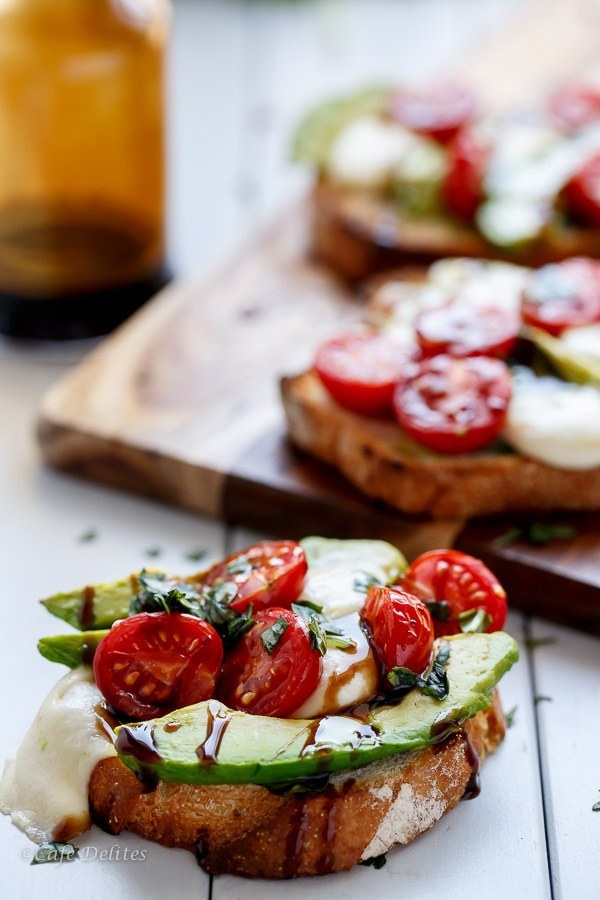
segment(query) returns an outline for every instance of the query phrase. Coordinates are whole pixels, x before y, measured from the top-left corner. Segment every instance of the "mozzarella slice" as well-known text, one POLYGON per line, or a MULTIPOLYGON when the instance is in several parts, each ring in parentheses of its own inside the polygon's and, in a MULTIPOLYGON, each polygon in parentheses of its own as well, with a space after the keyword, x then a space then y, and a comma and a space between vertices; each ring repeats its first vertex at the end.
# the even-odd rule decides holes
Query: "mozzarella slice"
POLYGON ((584 470, 600 467, 600 391, 593 387, 562 382, 552 378, 533 378, 520 380, 515 378, 513 394, 508 409, 505 437, 514 448, 525 455, 561 469, 584 470))
POLYGON ((340 183, 368 189, 378 189, 386 186, 391 180, 398 164, 410 146, 415 142, 416 138, 397 124, 389 123, 373 117, 365 117, 351 122, 337 137, 330 150, 327 168, 330 179, 340 183))
POLYGON ((378 671, 374 656, 370 648, 368 641, 360 628, 358 615, 354 614, 335 621, 357 643, 354 652, 337 649, 328 649, 322 660, 322 671, 318 686, 310 697, 293 713, 292 718, 310 718, 335 713, 369 700, 377 693, 378 683, 378 671))
POLYGON ((82 666, 69 673, 56 684, 46 699, 14 758, 7 762, 0 786, 0 811, 11 816, 13 823, 35 841, 41 842, 60 837, 72 836, 90 827, 88 785, 93 770, 100 760, 116 755, 112 744, 102 729, 96 709, 104 701, 94 682, 91 667, 82 666))
POLYGON ((428 278, 429 282, 453 297, 478 306, 485 306, 505 309, 510 312, 517 312, 520 307, 521 294, 529 272, 527 268, 509 263, 461 258, 438 260, 429 269, 428 278))
POLYGON ((574 327, 566 330, 561 334, 561 339, 567 349, 575 356, 584 356, 596 360, 600 362, 600 323, 595 323, 590 325, 574 327))

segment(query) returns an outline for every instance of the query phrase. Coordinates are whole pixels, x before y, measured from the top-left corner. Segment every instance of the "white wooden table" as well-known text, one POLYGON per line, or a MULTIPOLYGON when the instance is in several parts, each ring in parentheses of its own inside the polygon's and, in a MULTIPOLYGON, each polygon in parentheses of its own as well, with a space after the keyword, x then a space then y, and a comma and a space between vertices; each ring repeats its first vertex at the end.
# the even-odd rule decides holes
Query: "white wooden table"
MULTIPOLYGON (((390 853, 383 870, 358 867, 350 873, 294 883, 254 883, 227 877, 210 881, 189 853, 167 850, 126 834, 116 840, 95 829, 80 841, 96 858, 62 865, 29 867, 30 844, 4 817, 0 821, 0 898, 87 900, 189 897, 219 900, 308 900, 326 893, 333 900, 373 897, 406 900, 494 898, 588 900, 600 897, 600 814, 591 810, 600 797, 600 666, 598 641, 513 614, 508 627, 522 643, 525 635, 555 637, 555 643, 533 649, 523 645, 522 660, 502 684, 505 708, 518 707, 505 744, 483 769, 483 792, 476 801, 462 804, 413 845, 390 853), (124 848, 145 850, 145 860, 134 862, 123 859, 124 848)), ((172 153, 171 230, 173 263, 182 275, 207 265, 252 226, 301 188, 304 177, 286 164, 285 149, 293 123, 303 109, 322 94, 362 82, 424 76, 447 65, 480 34, 494 27, 519 0, 322 0, 318 2, 241 2, 237 0, 179 0, 172 66, 172 153)), ((148 548, 161 548, 160 563, 179 572, 193 567, 184 553, 201 545, 213 559, 258 537, 41 469, 33 436, 36 405, 43 391, 82 354, 84 347, 21 349, 0 344, 0 480, 3 637, 0 658, 0 760, 13 753, 58 670, 35 653, 36 637, 62 630, 36 603, 36 599, 59 589, 127 573, 146 561, 148 548), (93 528, 97 539, 82 544, 78 537, 93 528)))

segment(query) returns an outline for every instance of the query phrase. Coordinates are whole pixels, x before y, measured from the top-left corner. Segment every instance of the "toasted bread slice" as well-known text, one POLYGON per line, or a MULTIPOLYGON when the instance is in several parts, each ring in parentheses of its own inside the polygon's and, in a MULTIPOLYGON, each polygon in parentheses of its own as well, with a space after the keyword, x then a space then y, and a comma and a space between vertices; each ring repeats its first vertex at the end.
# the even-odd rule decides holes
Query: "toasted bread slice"
POLYGON ((315 255, 347 278, 357 280, 392 268, 409 264, 426 264, 441 257, 456 256, 497 259, 533 267, 579 255, 600 258, 600 230, 556 226, 547 238, 519 252, 505 251, 489 243, 474 229, 457 219, 402 216, 397 207, 374 194, 339 186, 323 179, 316 186, 313 193, 312 244, 315 255))
POLYGON ((495 750, 504 737, 506 724, 496 691, 490 707, 465 722, 462 730, 442 743, 417 752, 400 754, 349 772, 335 774, 325 792, 282 797, 258 785, 229 785, 201 786, 159 782, 155 789, 145 793, 139 780, 116 758, 101 761, 94 770, 88 791, 93 820, 112 834, 128 829, 167 846, 182 847, 196 852, 204 868, 213 874, 229 873, 251 877, 280 878, 322 874, 349 869, 356 863, 383 854, 396 844, 407 844, 431 826, 469 791, 479 760, 495 750))
POLYGON ((558 469, 513 452, 492 447, 475 453, 453 456, 434 453, 411 440, 395 422, 364 417, 343 409, 332 400, 315 374, 310 371, 297 376, 283 378, 281 386, 289 436, 296 446, 333 466, 366 495, 386 503, 402 512, 440 518, 466 518, 497 513, 544 509, 587 510, 600 508, 600 468, 584 471, 558 469))

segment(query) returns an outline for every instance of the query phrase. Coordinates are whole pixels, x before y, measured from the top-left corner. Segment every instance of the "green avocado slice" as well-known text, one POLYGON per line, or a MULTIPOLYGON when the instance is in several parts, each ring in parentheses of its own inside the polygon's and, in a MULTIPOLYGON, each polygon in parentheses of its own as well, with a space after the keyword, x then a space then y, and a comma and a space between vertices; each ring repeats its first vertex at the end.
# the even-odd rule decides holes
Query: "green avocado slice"
POLYGON ((104 636, 108 633, 108 629, 73 633, 66 635, 59 635, 42 638, 38 641, 37 648, 41 655, 50 661, 63 664, 73 669, 83 664, 90 664, 97 648, 104 636))
MULTIPOLYGON (((301 542, 306 553, 310 571, 305 590, 313 601, 327 607, 329 597, 346 595, 346 606, 359 598, 360 591, 353 583, 362 576, 369 577, 385 583, 393 583, 406 568, 406 560, 397 548, 383 541, 359 540, 337 540, 310 536, 301 542)), ((116 621, 129 615, 131 602, 139 589, 137 572, 119 580, 93 585, 54 595, 41 601, 50 613, 82 631, 108 628, 116 621)), ((192 583, 200 582, 203 572, 175 580, 192 583)), ((153 569, 148 571, 156 572, 164 570, 153 569)))
POLYGON ((542 330, 529 326, 526 330, 526 334, 538 349, 547 356, 551 363, 563 378, 569 381, 581 384, 590 384, 600 387, 600 363, 596 358, 583 354, 576 354, 565 343, 561 338, 554 337, 542 330))
POLYGON ((451 649, 447 668, 450 690, 445 700, 440 701, 413 689, 397 704, 377 707, 365 718, 355 718, 348 714, 312 720, 283 719, 257 716, 230 710, 218 701, 211 700, 176 711, 162 718, 138 724, 120 726, 117 730, 116 749, 125 765, 146 777, 171 782, 195 784, 274 784, 317 773, 354 769, 383 757, 424 748, 457 729, 463 721, 489 706, 493 687, 518 658, 518 648, 513 638, 502 632, 490 634, 457 635, 447 639, 451 649))
POLYGON ((41 601, 50 613, 80 630, 91 630, 108 628, 115 621, 129 615, 130 602, 138 591, 137 572, 131 575, 116 581, 97 584, 54 595, 41 601))
POLYGON ((406 559, 396 547, 385 541, 358 539, 331 539, 311 535, 300 542, 306 554, 308 571, 301 596, 321 606, 325 614, 331 618, 336 618, 357 610, 362 606, 367 589, 371 583, 389 584, 394 583, 407 567, 406 559))
POLYGON ((306 163, 319 169, 325 167, 331 146, 339 133, 354 120, 366 116, 377 116, 384 112, 392 91, 385 87, 372 87, 324 102, 307 114, 299 125, 293 140, 291 155, 293 161, 306 163))

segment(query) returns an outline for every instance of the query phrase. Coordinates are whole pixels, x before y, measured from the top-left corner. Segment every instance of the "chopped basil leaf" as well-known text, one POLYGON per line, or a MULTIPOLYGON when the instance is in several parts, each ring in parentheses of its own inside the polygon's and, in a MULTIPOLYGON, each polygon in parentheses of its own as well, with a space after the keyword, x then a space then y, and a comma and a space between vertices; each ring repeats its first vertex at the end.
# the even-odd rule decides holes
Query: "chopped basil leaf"
POLYGON ((492 540, 492 545, 498 548, 500 548, 511 545, 523 537, 523 529, 518 527, 513 527, 502 533, 492 540))
POLYGON ((436 657, 430 672, 425 678, 407 667, 395 667, 388 672, 387 678, 390 684, 394 689, 411 688, 416 687, 424 694, 439 700, 445 699, 449 692, 448 678, 445 669, 450 653, 450 647, 449 643, 443 643, 436 657))
POLYGON ((466 634, 473 633, 481 633, 486 632, 492 622, 492 618, 481 608, 466 610, 459 614, 458 619, 461 631, 466 634))
POLYGON ((370 866, 376 869, 380 869, 386 865, 387 859, 385 854, 384 854, 364 860, 360 861, 359 864, 365 866, 370 866))
POLYGON ((226 647, 230 646, 251 628, 255 621, 252 617, 252 609, 251 605, 241 614, 230 608, 230 604, 237 595, 237 586, 232 582, 221 582, 199 591, 189 584, 177 582, 166 577, 164 573, 153 573, 143 570, 138 577, 140 589, 130 606, 130 614, 142 612, 180 612, 196 616, 206 621, 218 631, 226 647))
POLYGON ((249 576, 252 570, 252 566, 247 556, 241 555, 230 562, 227 566, 227 575, 240 575, 245 577, 249 576))
POLYGON ((291 796, 296 794, 311 793, 319 793, 323 791, 328 787, 330 779, 330 773, 314 773, 298 777, 287 781, 271 783, 265 786, 270 792, 282 796, 291 796))
POLYGON ((144 552, 147 557, 152 558, 156 558, 160 556, 162 552, 161 547, 157 546, 153 546, 146 548, 144 552))
POLYGON ((534 701, 536 705, 541 702, 553 702, 552 698, 548 696, 544 695, 537 695, 534 697, 534 701))
POLYGON ((576 534, 576 529, 569 525, 559 524, 534 523, 529 526, 528 539, 533 543, 539 545, 545 545, 554 540, 573 538, 576 534))
POLYGON ((324 656, 327 650, 327 637, 324 630, 319 623, 315 615, 312 615, 308 623, 308 626, 310 634, 311 644, 311 649, 318 650, 321 656, 324 656))
POLYGON ((594 803, 592 807, 592 811, 600 811, 600 801, 594 803))
POLYGON ((530 637, 526 638, 524 642, 525 646, 531 649, 544 646, 551 645, 557 642, 557 638, 553 636, 538 637, 540 638, 530 637))
MULTIPOLYGON (((322 614, 322 607, 308 601, 302 600, 293 603, 291 607, 293 611, 307 622, 310 628, 312 621, 318 626, 320 631, 324 633, 326 641, 326 645, 333 648, 345 650, 356 648, 356 642, 344 632, 342 628, 322 614)), ((313 649, 320 649, 321 645, 314 636, 313 640, 318 642, 312 643, 313 649)), ((320 651, 323 655, 324 651, 320 651)))
POLYGON ((76 859, 79 853, 79 848, 72 844, 53 841, 39 845, 36 849, 30 864, 35 865, 58 862, 69 861, 76 859))
POLYGON ((260 636, 262 642, 269 655, 274 651, 284 633, 289 626, 289 624, 286 619, 280 616, 272 625, 265 629, 263 631, 260 636))
POLYGON ((514 723, 517 710, 517 706, 513 706, 505 715, 507 725, 508 729, 512 727, 514 723))
MULTIPOLYGON (((303 607, 316 613, 322 614, 322 606, 315 603, 306 599, 297 599, 293 605, 292 603, 292 608, 299 607, 303 607)), ((302 610, 296 609, 297 614, 303 616, 302 610)))
POLYGON ((238 590, 235 582, 226 581, 216 583, 203 591, 202 597, 205 602, 212 601, 224 605, 229 606, 236 597, 238 590))
POLYGON ((451 613, 450 612, 450 604, 446 601, 425 600, 425 604, 433 619, 440 621, 449 621, 451 613))
POLYGON ((185 552, 185 558, 191 561, 195 562, 199 561, 205 557, 207 553, 206 548, 199 547, 193 548, 185 552))
POLYGON ((492 542, 494 546, 499 547, 509 546, 519 540, 523 540, 538 546, 544 546, 554 540, 573 538, 577 533, 575 528, 567 524, 538 523, 534 522, 511 528, 504 533, 496 537, 492 542))
POLYGON ((148 572, 144 569, 138 576, 139 592, 133 599, 130 606, 130 613, 135 614, 141 612, 182 612, 200 616, 200 596, 190 585, 178 584, 174 579, 168 579, 164 573, 148 572))
POLYGON ((366 572, 360 572, 356 574, 354 581, 354 590, 367 593, 370 588, 374 586, 383 586, 381 581, 374 576, 366 572))
POLYGON ((81 534, 77 539, 78 543, 88 543, 96 540, 98 536, 98 532, 94 528, 90 528, 81 534))

